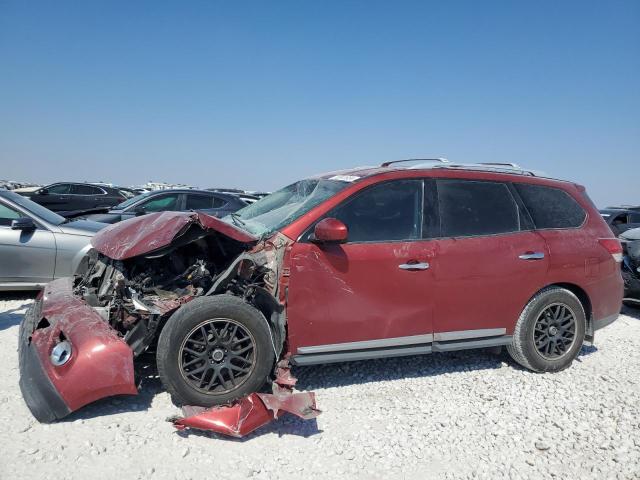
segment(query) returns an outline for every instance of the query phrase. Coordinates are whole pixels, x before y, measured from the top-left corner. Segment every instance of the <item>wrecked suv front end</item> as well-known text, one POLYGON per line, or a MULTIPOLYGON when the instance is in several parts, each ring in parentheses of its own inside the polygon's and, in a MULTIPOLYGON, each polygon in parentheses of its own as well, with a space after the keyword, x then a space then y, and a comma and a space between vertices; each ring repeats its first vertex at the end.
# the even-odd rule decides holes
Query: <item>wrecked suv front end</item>
POLYGON ((155 348, 159 333, 170 317, 184 305, 197 298, 227 294, 241 299, 256 309, 269 327, 271 343, 276 359, 281 354, 285 338, 284 309, 278 299, 280 271, 288 239, 279 233, 260 241, 250 234, 216 218, 197 213, 164 212, 136 218, 107 228, 92 240, 94 248, 85 259, 76 277, 57 280, 47 285, 21 324, 19 349, 21 378, 20 385, 25 401, 36 418, 44 422, 54 421, 98 399, 113 395, 138 393, 134 377, 134 361, 142 353, 155 348))

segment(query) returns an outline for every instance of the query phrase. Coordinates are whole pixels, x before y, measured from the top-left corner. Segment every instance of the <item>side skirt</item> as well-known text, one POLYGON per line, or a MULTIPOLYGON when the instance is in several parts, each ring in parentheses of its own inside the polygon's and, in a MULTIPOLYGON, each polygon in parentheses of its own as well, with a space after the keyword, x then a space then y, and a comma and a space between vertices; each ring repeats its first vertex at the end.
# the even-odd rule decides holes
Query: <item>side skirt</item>
POLYGON ((320 353, 300 353, 292 357, 291 362, 299 366, 341 362, 405 356, 427 354, 434 352, 444 352, 469 349, 486 348, 511 344, 513 336, 507 335, 501 335, 496 337, 474 338, 462 339, 458 340, 426 342, 422 344, 408 346, 404 345, 393 347, 344 350, 320 353))

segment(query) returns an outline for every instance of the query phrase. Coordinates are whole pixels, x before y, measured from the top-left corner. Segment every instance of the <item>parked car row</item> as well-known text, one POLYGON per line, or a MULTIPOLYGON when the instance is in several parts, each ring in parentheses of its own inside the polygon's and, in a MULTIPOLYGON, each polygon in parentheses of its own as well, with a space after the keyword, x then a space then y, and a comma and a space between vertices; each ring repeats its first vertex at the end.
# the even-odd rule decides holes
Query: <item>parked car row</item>
POLYGON ((92 215, 93 219, 110 223, 135 216, 158 211, 184 211, 193 210, 202 211, 217 216, 223 216, 259 199, 258 195, 251 195, 241 190, 231 190, 215 189, 209 190, 185 189, 171 189, 155 190, 139 194, 131 189, 103 184, 61 182, 42 187, 19 189, 17 192, 37 203, 67 218, 92 215))
POLYGON ((121 200, 125 194, 121 187, 67 182, 54 184, 26 192, 0 190, 0 290, 38 289, 53 279, 73 274, 82 258, 89 248, 90 237, 99 230, 110 224, 150 213, 168 211, 197 211, 221 218, 242 208, 249 204, 238 194, 189 189, 175 190, 158 190, 131 197, 133 192, 126 192, 129 198, 111 207, 105 207, 116 199, 121 200), (106 213, 89 213, 103 210, 106 213))
POLYGON ((123 220, 150 213, 166 211, 200 211, 214 216, 221 217, 238 210, 248 204, 238 196, 224 193, 189 189, 190 190, 162 190, 154 191, 135 196, 113 207, 107 213, 88 215, 86 218, 96 221, 108 223, 115 223, 123 220))

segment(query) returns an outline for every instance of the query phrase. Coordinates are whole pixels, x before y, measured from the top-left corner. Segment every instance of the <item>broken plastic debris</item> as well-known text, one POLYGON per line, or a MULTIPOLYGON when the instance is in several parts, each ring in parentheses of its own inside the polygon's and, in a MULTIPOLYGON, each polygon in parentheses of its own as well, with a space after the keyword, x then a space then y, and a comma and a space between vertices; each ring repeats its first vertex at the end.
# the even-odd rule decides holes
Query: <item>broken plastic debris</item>
POLYGON ((209 408, 189 406, 183 407, 184 417, 171 419, 175 427, 180 430, 191 428, 210 431, 238 438, 242 437, 280 417, 285 413, 290 413, 304 419, 311 419, 317 417, 321 412, 316 408, 315 396, 314 392, 307 392, 293 393, 287 391, 277 394, 253 393, 227 406, 209 408))
POLYGON ((210 431, 239 438, 244 436, 280 417, 285 413, 290 413, 306 420, 317 417, 321 412, 317 409, 314 392, 303 392, 293 393, 292 389, 297 379, 290 374, 288 360, 284 359, 278 363, 276 371, 276 379, 272 386, 273 394, 261 393, 253 393, 236 401, 229 405, 209 408, 194 406, 183 406, 183 417, 169 419, 177 429, 191 428, 210 431))

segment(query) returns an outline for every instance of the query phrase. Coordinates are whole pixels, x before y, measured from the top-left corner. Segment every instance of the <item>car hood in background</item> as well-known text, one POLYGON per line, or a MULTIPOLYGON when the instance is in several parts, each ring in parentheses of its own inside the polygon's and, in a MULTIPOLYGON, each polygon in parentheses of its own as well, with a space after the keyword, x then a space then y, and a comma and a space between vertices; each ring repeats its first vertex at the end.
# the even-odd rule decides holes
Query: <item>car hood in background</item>
POLYGON ((67 234, 76 235, 93 236, 97 232, 108 226, 108 224, 89 220, 82 220, 74 220, 58 225, 62 232, 67 234))
POLYGON ((146 254, 170 245, 174 239, 183 233, 192 225, 197 225, 206 231, 214 231, 224 235, 236 241, 244 243, 253 243, 259 239, 245 231, 212 216, 196 212, 160 212, 129 219, 107 227, 92 238, 91 242, 94 248, 101 253, 115 260, 121 260, 146 254))
POLYGON ((86 215, 85 219, 97 222, 101 222, 111 224, 118 222, 122 220, 122 211, 114 211, 116 210, 106 213, 86 215))
POLYGON ((629 241, 633 241, 640 240, 640 228, 635 228, 633 229, 627 230, 620 235, 619 238, 625 240, 629 241))

